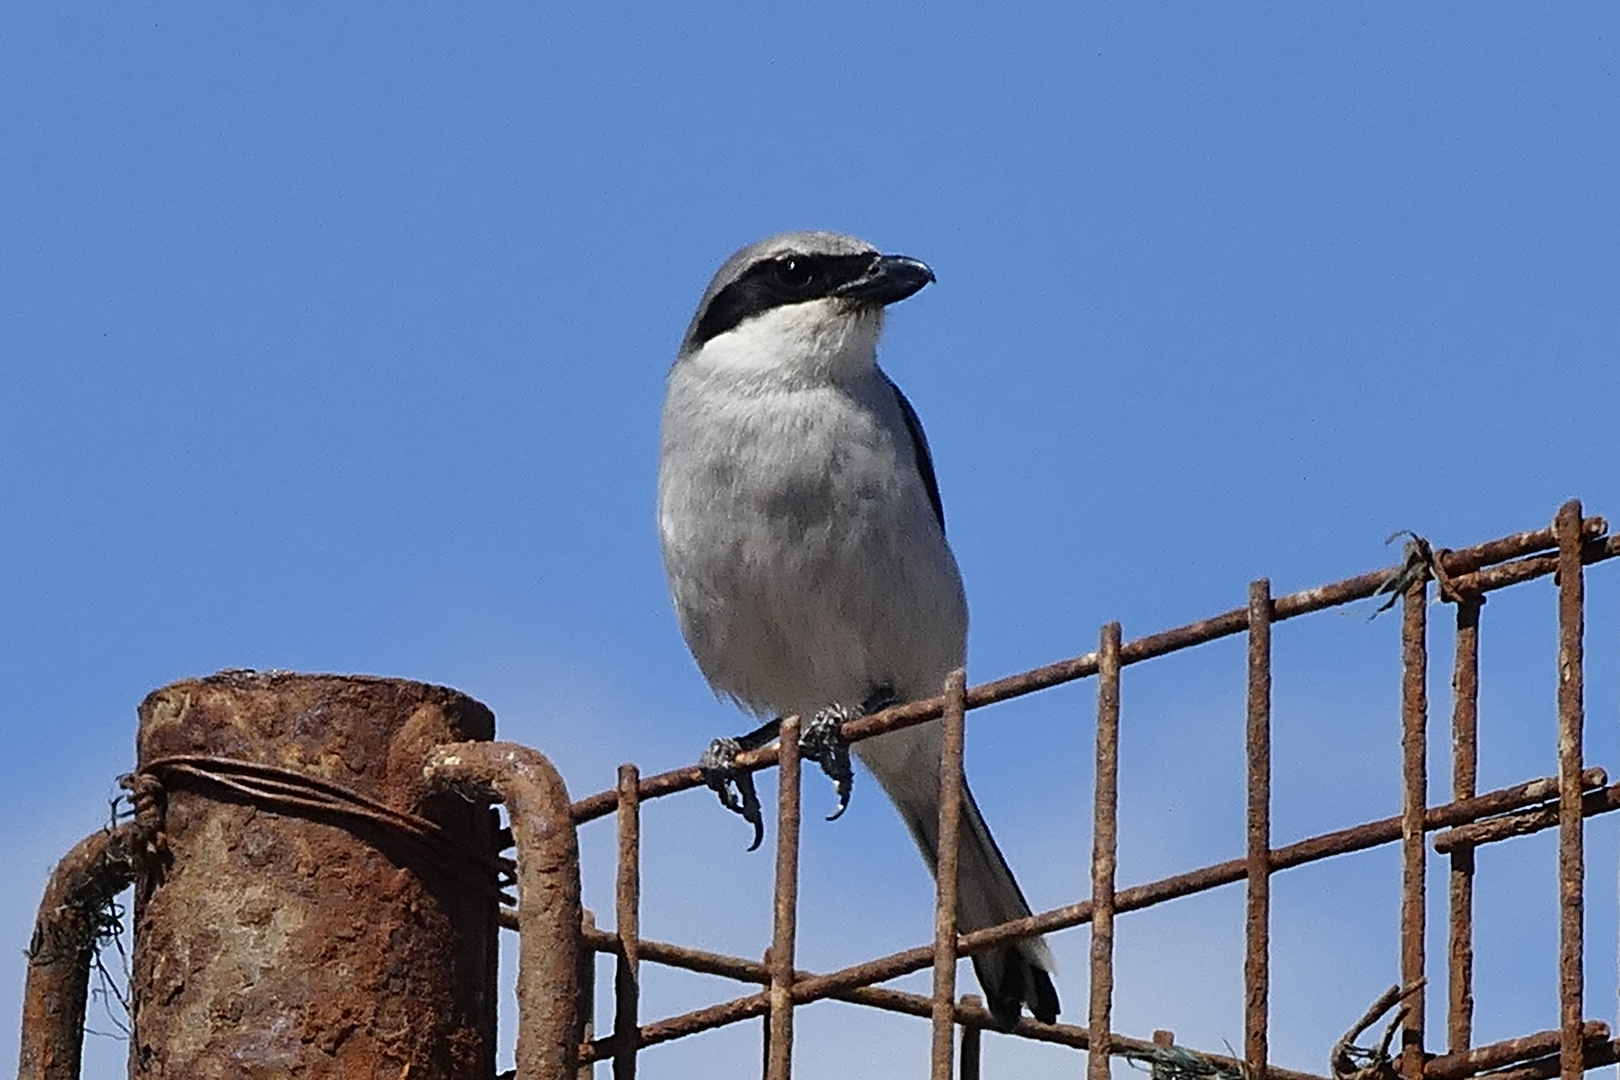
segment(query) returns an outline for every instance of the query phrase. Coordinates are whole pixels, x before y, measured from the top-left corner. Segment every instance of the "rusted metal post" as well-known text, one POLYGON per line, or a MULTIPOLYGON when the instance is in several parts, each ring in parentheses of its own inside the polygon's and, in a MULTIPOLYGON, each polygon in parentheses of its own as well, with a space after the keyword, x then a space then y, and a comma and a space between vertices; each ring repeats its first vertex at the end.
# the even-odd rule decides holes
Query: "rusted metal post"
POLYGON ((940 794, 933 953, 931 1080, 951 1080, 953 1068, 958 882, 960 821, 964 782, 963 765, 965 741, 965 672, 959 668, 950 673, 944 686, 945 706, 942 718, 942 748, 938 779, 940 794))
POLYGON ((430 789, 422 774, 423 757, 438 744, 493 737, 494 716, 480 703, 450 689, 397 680, 234 671, 174 684, 150 695, 139 706, 138 765, 140 778, 161 780, 168 793, 163 829, 170 859, 142 861, 136 881, 130 1076, 209 1078, 294 1074, 308 1078, 389 1075, 408 1066, 412 1080, 488 1075, 494 1068, 496 934, 495 829, 487 809, 430 789))
MULTIPOLYGON (((1400 912, 1400 955, 1403 988, 1420 984, 1425 972, 1425 846, 1424 827, 1427 797, 1427 706, 1426 687, 1427 665, 1426 622, 1427 580, 1414 581, 1404 594, 1402 630, 1402 746, 1403 756, 1402 885, 1400 912)), ((1420 986, 1406 999, 1407 1011, 1401 1034, 1400 1074, 1404 1080, 1422 1080, 1424 1069, 1425 990, 1420 986)))
POLYGON ((618 772, 619 807, 617 816, 618 864, 616 887, 616 923, 620 946, 615 975, 615 1012, 614 1033, 618 1048, 614 1058, 613 1073, 615 1080, 634 1080, 639 1034, 639 969, 640 836, 639 770, 632 764, 622 764, 618 772))
POLYGON ((519 1009, 516 1055, 516 1080, 575 1080, 584 1025, 579 1005, 579 969, 583 920, 577 836, 569 811, 570 801, 562 779, 545 756, 527 747, 509 743, 465 743, 432 749, 421 772, 431 784, 505 804, 517 851, 520 934, 517 994, 519 1009))
POLYGON ((104 927, 101 916, 115 896, 130 885, 135 874, 131 839, 134 826, 125 823, 116 829, 99 831, 81 841, 59 862, 42 898, 28 951, 18 1076, 19 1080, 79 1080, 84 1026, 92 957, 104 927))
POLYGON ((1102 626, 1099 647, 1094 810, 1094 839, 1092 861, 1092 908, 1088 1034, 1088 1080, 1108 1080, 1110 1073, 1110 1032, 1113 983, 1113 962, 1118 790, 1118 739, 1120 708, 1120 661, 1121 627, 1117 621, 1102 626))
MULTIPOLYGON (((1473 892, 1475 868, 1475 848, 1465 844, 1450 852, 1449 906, 1448 1051, 1455 1054, 1470 1047, 1474 1003, 1472 985, 1473 961, 1473 892)), ((1457 602, 1453 697, 1452 743, 1453 747, 1453 800, 1473 798, 1477 790, 1478 646, 1479 614, 1485 598, 1481 595, 1465 595, 1457 602)))
POLYGON ((1583 1004, 1584 870, 1582 794, 1584 708, 1583 638, 1584 630, 1584 584, 1582 558, 1582 507, 1579 500, 1571 500, 1561 507, 1553 524, 1558 538, 1558 628, 1559 892, 1560 928, 1559 994, 1561 1035, 1559 1056, 1561 1080, 1578 1080, 1585 1070, 1582 1043, 1583 1004))
POLYGON ((795 716, 781 720, 779 743, 778 821, 774 896, 773 942, 769 956, 770 975, 766 1080, 788 1080, 791 1076, 793 1022, 793 993, 798 885, 799 835, 801 812, 800 755, 800 719, 795 716))
MULTIPOLYGON (((974 1025, 964 1024, 961 1029, 960 1061, 958 1068, 958 1080, 981 1080, 982 1029, 974 1025)), ((962 996, 962 1004, 965 1008, 976 1010, 983 1009, 983 1002, 979 995, 967 994, 962 996)))
POLYGON ((1269 943, 1271 848, 1271 596, 1269 579, 1259 579, 1251 584, 1248 597, 1247 712, 1246 737, 1247 761, 1247 868, 1245 986, 1245 1056, 1250 1080, 1266 1080, 1269 1004, 1269 943))

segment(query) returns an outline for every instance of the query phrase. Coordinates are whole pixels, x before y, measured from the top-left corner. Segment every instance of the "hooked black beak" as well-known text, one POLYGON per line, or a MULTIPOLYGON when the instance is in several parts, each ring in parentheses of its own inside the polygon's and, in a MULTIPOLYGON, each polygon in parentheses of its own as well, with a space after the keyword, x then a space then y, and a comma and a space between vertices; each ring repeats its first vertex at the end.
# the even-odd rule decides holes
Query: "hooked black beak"
POLYGON ((879 305, 891 304, 909 297, 936 279, 931 269, 919 260, 897 255, 879 255, 874 258, 866 273, 835 290, 835 295, 879 305))

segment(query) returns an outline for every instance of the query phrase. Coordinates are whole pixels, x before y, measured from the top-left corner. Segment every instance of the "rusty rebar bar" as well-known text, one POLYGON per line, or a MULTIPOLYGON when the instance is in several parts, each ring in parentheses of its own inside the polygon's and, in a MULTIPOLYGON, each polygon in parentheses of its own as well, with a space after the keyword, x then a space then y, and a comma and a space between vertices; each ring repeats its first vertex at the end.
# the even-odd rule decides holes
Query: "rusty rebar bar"
POLYGON ((951 1080, 953 1070, 956 956, 961 813, 964 787, 965 717, 965 673, 960 667, 949 674, 944 687, 945 707, 942 719, 942 746, 938 780, 940 795, 933 954, 931 1080, 951 1080))
MULTIPOLYGON (((1489 1071, 1551 1054, 1559 1050, 1562 1042, 1562 1030, 1553 1030, 1505 1040, 1454 1054, 1439 1056, 1429 1060, 1426 1074, 1432 1080, 1462 1080, 1489 1071)), ((1590 1021, 1575 1028, 1580 1043, 1599 1044, 1609 1039, 1610 1031, 1608 1024, 1598 1021, 1590 1021)))
POLYGON ((519 1018, 515 1059, 517 1080, 570 1080, 577 1072, 583 1025, 578 1006, 579 953, 583 927, 577 835, 569 813, 570 802, 564 782, 550 762, 534 749, 511 743, 473 742, 437 746, 429 751, 423 772, 429 783, 458 790, 465 794, 505 804, 517 852, 520 929, 518 984, 519 1018))
POLYGON ((1559 890, 1560 936, 1559 983, 1561 1041, 1559 1054, 1561 1080, 1578 1080, 1584 1071, 1582 1040, 1583 1003, 1584 873, 1582 785, 1584 710, 1583 641, 1584 626, 1584 574, 1582 560, 1582 507, 1579 500, 1570 500, 1558 512, 1554 526, 1558 541, 1558 685, 1557 689, 1559 785, 1559 890))
POLYGON ((1268 1054, 1271 837, 1271 599, 1269 578, 1254 580, 1249 589, 1246 709, 1247 802, 1246 919, 1244 976, 1245 992, 1245 1059, 1250 1080, 1265 1080, 1268 1054))
MULTIPOLYGON (((1501 1069, 1488 1074, 1488 1080, 1547 1080, 1559 1076, 1560 1070, 1559 1054, 1554 1053, 1538 1059, 1533 1059, 1513 1067, 1501 1069)), ((1588 1071, 1620 1062, 1620 1041, 1588 1040, 1584 1045, 1585 1054, 1584 1065, 1588 1071)))
MULTIPOLYGON (((1452 580, 1452 584, 1460 593, 1487 593, 1556 573, 1559 556, 1555 553, 1522 559, 1478 571, 1452 580)), ((1603 523, 1601 518, 1588 518, 1583 533, 1585 539, 1581 548, 1581 563, 1587 565, 1602 562, 1620 555, 1620 535, 1593 538, 1591 522, 1603 523)))
POLYGON ((1426 630, 1427 581, 1420 579, 1407 588, 1403 601, 1402 640, 1402 740, 1403 810, 1401 818, 1402 864, 1400 919, 1401 985, 1418 987, 1407 999, 1402 1029, 1399 1068, 1403 1080, 1424 1080, 1425 989, 1421 984, 1425 978, 1425 823, 1427 807, 1427 653, 1426 630))
POLYGON ((1120 713, 1120 665, 1121 625, 1116 621, 1104 625, 1100 631, 1096 717, 1092 879, 1092 907, 1090 953, 1090 974, 1088 1080, 1107 1080, 1109 1074, 1110 1032, 1113 985, 1115 882, 1117 864, 1118 748, 1120 713))
MULTIPOLYGON (((958 1074, 958 1080, 981 1080, 982 1036, 982 1029, 971 1025, 962 1025, 961 1029, 958 1074)), ((967 994, 962 997, 961 1004, 964 1009, 978 1009, 983 1007, 982 999, 978 995, 967 994)))
POLYGON ((798 717, 786 717, 780 722, 780 764, 774 900, 773 938, 770 953, 771 980, 768 992, 769 1017, 766 1080, 789 1080, 791 1072, 794 1000, 793 996, 800 825, 800 725, 798 717))
MULTIPOLYGON (((588 946, 579 949, 577 961, 578 983, 577 994, 582 1044, 589 1044, 595 1037, 596 973, 596 951, 588 946)), ((582 943, 589 942, 598 931, 594 913, 591 909, 582 909, 581 933, 582 943)), ((581 1060, 578 1065, 575 1080, 593 1080, 594 1066, 593 1062, 581 1060)))
POLYGON ((615 903, 615 923, 620 944, 615 973, 615 1008, 614 1033, 618 1049, 614 1057, 613 1072, 615 1080, 633 1080, 637 1067, 636 1036, 639 1030, 640 968, 639 954, 640 868, 640 818, 639 771, 634 764, 625 763, 618 769, 617 864, 615 903))
MULTIPOLYGON (((1485 567, 1557 547, 1552 528, 1517 533, 1463 549, 1438 551, 1436 555, 1459 591, 1482 593, 1555 571, 1555 559, 1537 560, 1509 580, 1469 577, 1485 567)), ((971 711, 1096 674, 1098 657, 1093 651, 967 689, 967 709, 971 711)), ((1122 644, 1121 665, 1126 666, 1245 631, 1248 609, 1240 608, 1122 644)), ((1383 568, 1330 584, 1277 597, 1273 600, 1272 621, 1277 622, 1371 597, 1395 568, 1383 568)), ((845 725, 845 735, 851 742, 939 718, 944 698, 935 697, 892 707, 845 725)), ((639 794, 645 801, 706 784, 702 771, 694 765, 642 778, 639 794)), ((1589 563, 1620 557, 1620 536, 1602 539, 1608 528, 1603 518, 1593 517, 1583 522, 1583 560, 1589 563)), ((576 824, 612 814, 617 801, 616 787, 581 798, 571 809, 576 824)), ((756 770, 777 764, 777 748, 773 745, 737 755, 737 767, 756 770)))
MULTIPOLYGON (((1475 847, 1466 845, 1451 850, 1449 883, 1448 1004, 1448 1050, 1453 1054, 1467 1049, 1471 1043, 1473 1010, 1473 892, 1475 868, 1475 847)), ((1452 714, 1453 800, 1473 798, 1477 789, 1478 651, 1479 614, 1484 601, 1483 595, 1464 595, 1457 605, 1452 714)))
MULTIPOLYGON (((1489 818, 1443 831, 1434 838, 1433 845, 1437 853, 1448 854, 1462 848, 1479 846, 1558 827, 1560 823, 1560 806, 1556 801, 1526 810, 1489 818)), ((1620 809, 1620 785, 1593 787, 1590 782, 1594 774, 1603 774, 1603 769, 1589 769, 1585 770, 1583 782, 1588 788, 1582 799, 1582 816, 1592 817, 1620 809)))
POLYGON ((113 829, 97 831, 78 843, 60 861, 43 894, 27 952, 27 971, 23 1005, 18 1080, 79 1080, 84 1027, 92 963, 99 939, 109 930, 104 913, 116 896, 134 881, 133 823, 126 823, 113 829))

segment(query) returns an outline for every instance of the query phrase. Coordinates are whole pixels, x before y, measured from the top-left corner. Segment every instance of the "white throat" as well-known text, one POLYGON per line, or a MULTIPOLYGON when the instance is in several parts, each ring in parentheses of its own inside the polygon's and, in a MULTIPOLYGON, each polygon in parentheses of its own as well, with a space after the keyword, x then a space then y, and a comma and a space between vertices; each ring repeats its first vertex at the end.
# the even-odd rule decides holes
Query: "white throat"
POLYGON ((842 300, 822 299, 770 309, 713 338, 685 360, 710 371, 775 382, 818 383, 865 374, 876 365, 876 348, 882 325, 882 309, 853 306, 842 300))

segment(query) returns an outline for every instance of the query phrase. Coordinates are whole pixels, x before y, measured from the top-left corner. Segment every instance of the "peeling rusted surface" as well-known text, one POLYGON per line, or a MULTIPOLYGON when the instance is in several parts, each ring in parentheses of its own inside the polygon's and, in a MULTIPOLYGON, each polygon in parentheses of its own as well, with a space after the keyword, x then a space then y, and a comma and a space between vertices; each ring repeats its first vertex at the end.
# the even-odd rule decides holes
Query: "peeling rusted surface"
POLYGON ((59 862, 41 901, 29 947, 18 1076, 20 1080, 77 1080, 80 1074, 83 1031, 92 957, 101 933, 106 929, 102 916, 111 900, 133 881, 132 823, 98 832, 81 841, 59 862))
MULTIPOLYGON (((130 1076, 211 1079, 298 1077, 458 1078, 493 1074, 496 899, 455 879, 379 825, 370 829, 265 809, 238 794, 187 784, 169 791, 164 828, 170 854, 167 867, 144 868, 137 878, 130 1076)), ((493 738, 493 716, 484 706, 450 689, 399 680, 231 671, 156 690, 139 707, 138 766, 180 755, 205 755, 274 766, 320 779, 432 822, 471 853, 495 856, 495 829, 486 809, 428 789, 421 772, 424 756, 435 744, 493 738)))

